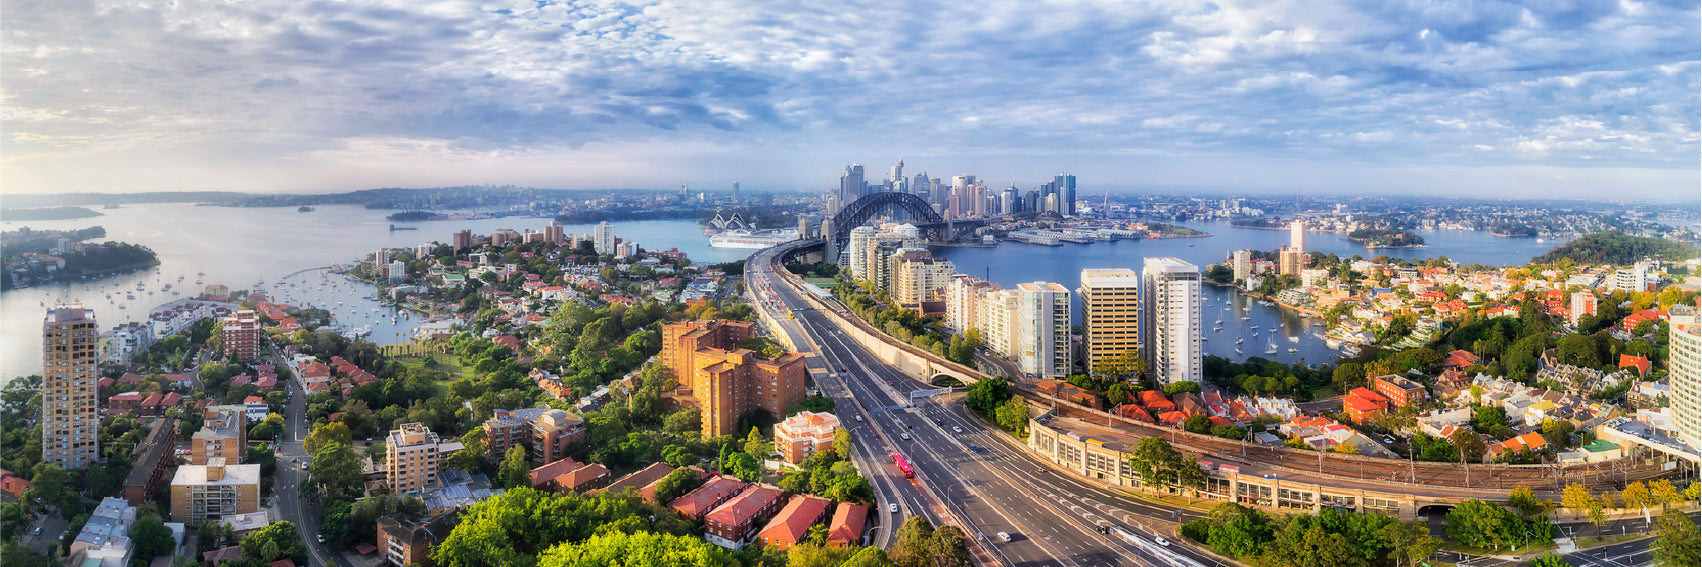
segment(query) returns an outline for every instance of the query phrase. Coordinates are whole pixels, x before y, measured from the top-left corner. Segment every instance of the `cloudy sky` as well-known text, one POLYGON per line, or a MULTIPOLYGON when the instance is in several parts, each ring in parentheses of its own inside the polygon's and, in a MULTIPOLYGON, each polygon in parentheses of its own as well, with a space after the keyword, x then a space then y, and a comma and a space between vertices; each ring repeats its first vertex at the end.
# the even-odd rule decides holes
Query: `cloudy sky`
POLYGON ((902 157, 909 173, 976 174, 993 184, 1030 186, 1063 169, 1077 174, 1084 191, 1406 192, 1522 196, 1601 196, 1696 199, 1699 185, 1699 17, 1697 1, 1461 0, 1176 2, 999 0, 886 2, 784 0, 616 2, 66 0, 2 0, 0 178, 5 193, 199 189, 318 192, 379 187, 495 183, 567 188, 721 187, 740 180, 746 189, 827 189, 846 163, 861 162, 880 172, 902 157))

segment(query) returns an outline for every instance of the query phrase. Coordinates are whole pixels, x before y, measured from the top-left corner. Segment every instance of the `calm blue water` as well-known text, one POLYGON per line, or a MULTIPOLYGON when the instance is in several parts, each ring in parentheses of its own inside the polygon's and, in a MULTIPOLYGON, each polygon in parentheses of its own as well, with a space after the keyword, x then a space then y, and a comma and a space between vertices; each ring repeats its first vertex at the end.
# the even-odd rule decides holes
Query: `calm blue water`
MULTIPOLYGON (((258 281, 284 302, 330 309, 342 324, 374 327, 373 340, 383 345, 405 341, 413 321, 404 314, 392 325, 389 312, 365 297, 375 295, 374 288, 315 271, 284 278, 303 269, 355 261, 380 247, 401 248, 434 241, 447 243, 454 232, 468 228, 485 235, 500 227, 541 230, 548 218, 517 218, 412 223, 421 230, 391 232, 384 212, 349 206, 324 206, 308 214, 289 208, 242 208, 200 207, 184 204, 145 204, 104 211, 105 216, 89 219, 0 223, 9 231, 26 225, 38 229, 64 229, 103 225, 110 239, 145 244, 160 254, 159 269, 89 282, 10 291, 0 297, 0 380, 39 372, 39 335, 44 303, 79 300, 92 307, 103 328, 145 317, 149 307, 177 298, 159 290, 168 283, 188 297, 200 292, 196 280, 250 290, 258 281), (109 301, 107 292, 135 289, 137 282, 156 293, 124 301, 122 292, 109 301)), ((1209 238, 1126 241, 1049 248, 1009 243, 993 249, 939 248, 936 253, 955 262, 963 273, 987 275, 1004 285, 1040 280, 1060 282, 1073 290, 1079 283, 1079 270, 1088 267, 1129 267, 1139 270, 1142 256, 1176 256, 1201 265, 1218 261, 1239 248, 1275 249, 1287 241, 1287 231, 1238 229, 1220 221, 1186 224, 1215 235, 1209 238)), ((1420 258, 1442 255, 1467 263, 1519 264, 1559 243, 1523 239, 1502 239, 1480 232, 1436 231, 1422 233, 1431 244, 1425 249, 1367 251, 1337 234, 1309 233, 1309 248, 1326 252, 1420 258)), ((1222 333, 1208 333, 1208 352, 1235 357, 1232 332, 1244 334, 1246 355, 1262 354, 1270 336, 1265 330, 1255 337, 1248 326, 1281 327, 1278 360, 1326 361, 1329 353, 1298 316, 1246 302, 1244 298, 1230 310, 1222 333), (1303 337, 1299 344, 1286 342, 1290 335, 1303 337), (1232 325, 1243 315, 1251 318, 1243 325, 1232 325), (1289 355, 1287 347, 1296 346, 1301 352, 1289 355)), ((700 228, 690 221, 615 222, 616 234, 653 250, 677 247, 696 263, 717 263, 745 258, 750 250, 709 248, 700 228)), ((1228 304, 1224 290, 1207 286, 1211 309, 1221 310, 1228 304)), ((570 225, 567 234, 590 234, 593 225, 570 225)))
MULTIPOLYGON (((960 272, 987 278, 1008 288, 1022 282, 1045 281, 1059 283, 1072 290, 1079 287, 1082 268, 1129 268, 1139 272, 1145 257, 1174 256, 1202 267, 1222 261, 1237 249, 1273 250, 1288 243, 1288 231, 1236 228, 1225 222, 1189 222, 1182 225, 1213 235, 1205 238, 1128 240, 1047 247, 1008 242, 996 248, 934 248, 934 255, 951 260, 960 272)), ((1266 307, 1222 287, 1206 285, 1204 319, 1206 352, 1239 361, 1253 355, 1284 362, 1324 363, 1334 361, 1335 353, 1325 345, 1322 335, 1324 327, 1312 326, 1313 320, 1274 306, 1266 307), (1217 319, 1224 320, 1222 331, 1211 331, 1217 319), (1273 342, 1279 351, 1273 355, 1264 353, 1273 342), (1235 353, 1237 338, 1242 339, 1242 354, 1235 353)), ((1369 250, 1337 233, 1307 232, 1307 249, 1349 257, 1356 254, 1369 258, 1381 255, 1419 260, 1443 255, 1457 262, 1493 265, 1519 265, 1561 243, 1551 240, 1538 244, 1534 238, 1498 238, 1485 231, 1422 231, 1427 248, 1369 250)), ((1073 322, 1080 323, 1079 302, 1072 313, 1073 322)))
MULTIPOLYGON (((420 230, 390 232, 385 212, 350 206, 320 206, 316 212, 300 213, 294 208, 245 208, 201 207, 185 204, 146 204, 101 211, 106 215, 84 220, 0 222, 6 231, 26 227, 58 230, 104 225, 109 239, 142 244, 155 250, 161 263, 156 269, 94 281, 9 291, 0 296, 0 382, 40 371, 40 329, 45 305, 60 301, 81 301, 93 309, 102 329, 144 318, 151 307, 177 298, 194 296, 207 284, 223 284, 235 289, 252 289, 263 280, 268 291, 289 303, 330 309, 339 322, 352 327, 373 326, 373 342, 391 344, 407 341, 414 319, 399 313, 397 323, 390 323, 391 312, 366 297, 375 295, 375 288, 320 271, 284 277, 304 269, 356 261, 381 247, 400 248, 431 242, 449 242, 453 233, 467 228, 484 235, 500 227, 541 230, 550 218, 515 218, 410 223, 420 230), (154 294, 140 293, 134 300, 124 300, 123 290, 135 290, 138 282, 154 294), (184 296, 175 296, 161 290, 167 283, 184 296), (109 301, 107 292, 121 292, 109 301)), ((614 222, 618 238, 635 240, 650 251, 678 248, 696 263, 715 263, 744 259, 752 250, 712 248, 693 221, 614 222)), ((591 234, 594 225, 567 225, 566 234, 591 234)))

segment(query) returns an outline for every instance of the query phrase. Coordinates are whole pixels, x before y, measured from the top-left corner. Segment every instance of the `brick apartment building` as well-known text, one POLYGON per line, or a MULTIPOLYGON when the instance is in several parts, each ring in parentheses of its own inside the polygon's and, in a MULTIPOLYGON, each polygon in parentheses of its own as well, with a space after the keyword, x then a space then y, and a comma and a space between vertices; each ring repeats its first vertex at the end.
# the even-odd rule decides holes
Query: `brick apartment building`
POLYGON ((803 357, 794 353, 787 353, 769 360, 752 351, 740 347, 740 342, 755 336, 755 323, 723 320, 701 320, 664 324, 662 360, 683 386, 671 395, 677 402, 697 407, 702 411, 702 434, 705 438, 736 433, 738 419, 760 407, 776 415, 783 415, 788 408, 804 399, 807 374, 803 357))

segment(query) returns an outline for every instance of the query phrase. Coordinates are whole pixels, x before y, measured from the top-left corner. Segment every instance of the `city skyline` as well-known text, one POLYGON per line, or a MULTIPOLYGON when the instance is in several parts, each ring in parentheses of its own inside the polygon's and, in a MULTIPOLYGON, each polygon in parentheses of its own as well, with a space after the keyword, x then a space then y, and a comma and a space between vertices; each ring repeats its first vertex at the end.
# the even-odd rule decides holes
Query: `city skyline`
POLYGON ((831 172, 849 162, 907 165, 943 178, 969 171, 997 188, 1065 169, 1084 178, 1083 191, 1385 192, 1522 197, 1690 198, 1697 184, 1698 24, 1696 6, 1627 2, 1558 8, 1489 4, 1444 8, 1261 5, 1054 7, 1016 4, 915 6, 902 13, 855 5, 834 12, 784 4, 741 11, 694 5, 633 8, 528 4, 510 9, 478 9, 448 4, 405 10, 380 6, 259 4, 104 8, 53 2, 12 10, 4 29, 13 54, 4 69, 7 193, 178 190, 329 192, 373 187, 502 184, 571 188, 729 186, 738 181, 745 192, 833 189, 831 172))

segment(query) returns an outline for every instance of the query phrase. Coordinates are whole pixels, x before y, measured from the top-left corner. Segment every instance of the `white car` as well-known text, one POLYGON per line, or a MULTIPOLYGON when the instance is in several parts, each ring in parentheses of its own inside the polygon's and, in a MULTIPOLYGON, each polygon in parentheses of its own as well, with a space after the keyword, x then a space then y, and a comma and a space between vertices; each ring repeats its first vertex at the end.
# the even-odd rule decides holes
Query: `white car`
POLYGON ((1002 541, 1007 542, 1012 542, 1012 537, 1008 533, 1000 531, 996 534, 1002 541))
POLYGON ((1170 546, 1170 542, 1162 537, 1155 537, 1155 542, 1162 546, 1170 546))
POLYGON ((958 426, 953 426, 953 429, 955 433, 959 433, 959 434, 963 433, 963 430, 958 426))
POLYGON ((899 508, 896 503, 889 503, 889 509, 891 513, 899 513, 899 508))
POLYGON ((901 433, 901 438, 906 441, 911 440, 911 436, 907 433, 901 433))

